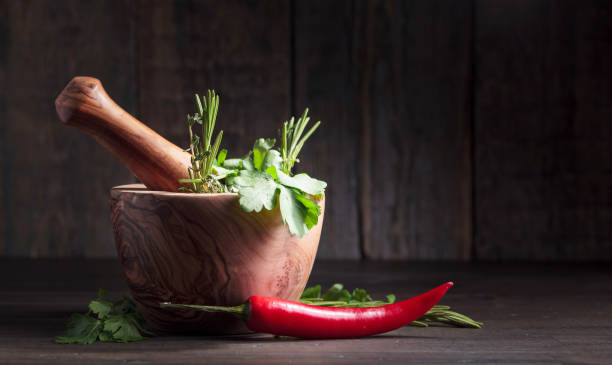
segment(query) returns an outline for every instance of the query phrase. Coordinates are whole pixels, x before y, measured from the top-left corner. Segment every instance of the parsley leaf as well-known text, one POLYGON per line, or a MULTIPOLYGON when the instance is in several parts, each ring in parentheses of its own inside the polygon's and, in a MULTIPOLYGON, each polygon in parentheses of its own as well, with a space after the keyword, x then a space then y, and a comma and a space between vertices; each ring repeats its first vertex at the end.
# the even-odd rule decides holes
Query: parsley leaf
POLYGON ((110 337, 107 342, 111 341, 116 342, 126 342, 143 340, 145 338, 140 333, 139 328, 134 323, 134 319, 129 315, 115 315, 109 317, 104 323, 104 331, 109 333, 110 337))
POLYGON ((103 328, 103 321, 97 319, 85 314, 76 314, 72 314, 68 322, 68 329, 62 334, 55 338, 56 343, 65 344, 91 344, 97 339, 103 328))
POLYGON ((278 170, 280 168, 283 161, 279 151, 272 149, 267 152, 265 157, 263 161, 262 168, 261 166, 262 171, 266 171, 271 167, 273 167, 278 170))
POLYGON ((240 196, 239 202, 242 209, 247 212, 260 212, 264 206, 267 210, 272 210, 276 205, 276 192, 278 185, 268 173, 256 171, 241 170, 238 176, 229 179, 228 185, 232 185, 237 186, 240 196))
POLYGON ((360 302, 372 301, 372 300, 371 296, 367 293, 365 289, 361 289, 357 288, 353 290, 351 301, 360 302))
POLYGON ((99 289, 99 299, 97 300, 91 301, 89 305, 89 309, 95 314, 97 314, 99 319, 103 319, 111 312, 113 303, 105 299, 106 291, 99 289))
POLYGON ((321 213, 321 209, 319 205, 305 196, 301 194, 296 194, 294 198, 303 205, 304 209, 304 213, 303 220, 308 229, 312 228, 314 226, 318 223, 318 218, 321 213))
POLYGON ((308 231, 308 227, 305 222, 307 213, 303 205, 298 201, 300 195, 293 190, 282 185, 278 185, 280 189, 279 200, 281 213, 283 221, 288 227, 291 233, 300 237, 304 236, 308 231))
POLYGON ((345 301, 347 302, 351 300, 351 294, 348 290, 344 289, 342 284, 336 283, 325 293, 323 294, 322 299, 326 301, 345 301))
POLYGON ((302 173, 294 176, 290 176, 279 170, 277 171, 278 177, 278 181, 282 184, 289 187, 293 187, 299 189, 307 194, 315 196, 323 193, 327 185, 324 181, 321 181, 310 177, 306 174, 302 173))
POLYGON ((320 298, 321 294, 321 285, 316 285, 316 286, 305 289, 300 298, 300 299, 309 298, 320 298))
POLYGON ((66 344, 90 344, 98 340, 104 342, 124 342, 137 341, 145 339, 144 335, 155 335, 144 327, 144 319, 137 309, 135 304, 131 298, 124 297, 115 302, 110 301, 105 298, 106 291, 100 290, 98 299, 90 302, 89 307, 90 311, 85 314, 72 314, 68 322, 67 329, 64 333, 55 338, 55 343, 66 344))
POLYGON ((272 138, 268 139, 260 138, 255 141, 253 148, 253 162, 254 166, 258 171, 262 171, 262 165, 267 154, 269 150, 273 148, 276 140, 272 138))
MULTIPOLYGON (((276 140, 272 138, 268 139, 260 138, 255 141, 252 149, 247 156, 241 159, 226 159, 226 154, 222 152, 217 162, 219 166, 212 166, 217 179, 224 179, 229 191, 236 192, 240 195, 239 202, 242 209, 247 212, 259 212, 263 209, 272 210, 279 203, 283 223, 288 226, 290 233, 299 237, 303 236, 318 223, 318 218, 321 213, 321 207, 311 197, 323 196, 327 183, 310 177, 306 174, 291 175, 291 168, 287 169, 287 141, 286 134, 283 138, 282 153, 274 149, 276 140)), ((297 142, 308 121, 305 114, 294 127, 291 123, 291 128, 285 132, 290 134, 291 141, 291 167, 294 162, 298 162, 297 155, 303 143, 314 130, 316 126, 297 142)))
MULTIPOLYGON (((392 294, 386 295, 386 301, 373 300, 366 290, 357 288, 353 290, 352 294, 345 289, 342 284, 336 283, 321 296, 321 286, 319 285, 305 289, 299 300, 302 303, 316 306, 333 307, 376 307, 394 303, 396 300, 396 296, 392 294)), ((440 323, 457 327, 474 328, 481 328, 484 323, 475 321, 468 317, 459 313, 450 310, 450 306, 439 305, 435 305, 425 314, 417 320, 413 322, 409 325, 421 327, 429 327, 428 323, 440 323)))

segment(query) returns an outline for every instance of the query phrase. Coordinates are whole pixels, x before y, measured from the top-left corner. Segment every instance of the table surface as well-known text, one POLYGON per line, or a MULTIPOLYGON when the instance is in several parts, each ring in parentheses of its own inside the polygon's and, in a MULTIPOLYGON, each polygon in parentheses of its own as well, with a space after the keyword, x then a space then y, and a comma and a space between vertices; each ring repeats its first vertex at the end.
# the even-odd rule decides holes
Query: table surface
POLYGON ((439 326, 426 328, 406 327, 386 334, 360 339, 336 340, 301 340, 260 334, 247 336, 214 337, 196 336, 159 336, 140 342, 123 344, 97 343, 90 345, 57 345, 52 338, 63 330, 70 313, 85 312, 88 302, 96 296, 98 287, 108 289, 112 299, 128 292, 117 260, 48 260, 2 259, 0 263, 0 364, 113 363, 119 361, 134 363, 190 364, 194 363, 271 364, 473 363, 612 364, 612 271, 610 265, 532 264, 484 264, 316 261, 309 283, 328 285, 341 281, 348 288, 363 287, 380 299, 392 292, 400 299, 409 297, 452 279, 456 284, 441 302, 486 324, 482 330, 439 326))

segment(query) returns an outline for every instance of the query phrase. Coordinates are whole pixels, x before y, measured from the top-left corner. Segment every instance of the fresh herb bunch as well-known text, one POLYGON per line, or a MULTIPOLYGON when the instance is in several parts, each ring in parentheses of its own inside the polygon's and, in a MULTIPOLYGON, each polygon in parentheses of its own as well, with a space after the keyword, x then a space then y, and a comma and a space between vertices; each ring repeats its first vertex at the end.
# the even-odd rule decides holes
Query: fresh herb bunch
POLYGON ((240 194, 239 203, 243 210, 247 212, 259 212, 264 208, 270 210, 274 209, 279 204, 283 222, 288 226, 290 233, 301 237, 308 233, 309 229, 317 224, 321 209, 318 203, 322 196, 327 185, 325 182, 312 178, 303 173, 293 176, 284 172, 282 166, 283 160, 280 152, 274 149, 275 139, 266 139, 260 138, 255 142, 252 152, 253 158, 249 156, 240 160, 231 159, 224 162, 223 167, 230 169, 234 169, 234 173, 227 176, 226 183, 231 190, 240 194))
POLYGON ((187 121, 189 130, 190 144, 188 150, 191 154, 191 167, 188 167, 189 179, 182 179, 178 182, 191 185, 191 187, 181 187, 180 190, 185 192, 206 193, 217 193, 227 191, 226 187, 221 183, 217 177, 212 174, 213 166, 216 161, 223 134, 222 129, 217 135, 213 143, 211 144, 214 129, 219 108, 219 97, 214 90, 208 90, 206 96, 201 99, 197 93, 195 96, 198 112, 192 116, 188 114, 187 121), (197 124, 201 126, 202 136, 193 133, 193 126, 197 124))
POLYGON ((212 146, 211 141, 219 106, 219 98, 213 91, 209 91, 203 101, 196 94, 196 102, 199 112, 192 116, 187 117, 189 129, 191 159, 192 165, 188 170, 190 179, 180 179, 181 183, 190 184, 190 187, 182 187, 180 191, 198 193, 214 193, 230 191, 238 193, 240 207, 247 212, 259 212, 263 209, 272 210, 279 204, 283 221, 288 227, 291 234, 303 237, 317 222, 322 210, 318 204, 323 195, 327 184, 303 173, 294 176, 292 170, 295 163, 299 161, 298 156, 306 141, 320 125, 320 121, 316 123, 304 134, 309 121, 308 108, 296 122, 294 117, 284 123, 279 132, 281 142, 280 151, 274 148, 277 141, 273 138, 268 139, 260 138, 256 140, 251 151, 243 158, 226 159, 228 150, 219 150, 223 131, 219 132, 212 146), (194 134, 192 128, 196 123, 202 125, 202 138, 194 134))
MULTIPOLYGON (((338 307, 374 307, 394 303, 397 297, 392 294, 387 295, 385 301, 372 300, 371 296, 363 289, 356 288, 351 292, 344 288, 343 284, 337 283, 321 295, 321 284, 305 289, 299 301, 306 304, 319 306, 338 307)), ((481 328, 484 323, 475 321, 468 317, 459 313, 450 310, 450 306, 438 305, 434 305, 427 313, 417 320, 413 322, 409 325, 421 327, 428 327, 428 323, 442 323, 458 327, 471 328, 481 328)))
POLYGON ((55 343, 66 344, 90 344, 98 340, 102 342, 128 342, 137 341, 145 339, 144 335, 152 336, 154 334, 146 329, 144 319, 137 309, 135 304, 132 299, 128 297, 124 297, 117 301, 113 302, 106 299, 106 290, 99 289, 99 298, 90 302, 88 312, 84 314, 75 313, 70 317, 67 330, 62 334, 55 338, 55 343))

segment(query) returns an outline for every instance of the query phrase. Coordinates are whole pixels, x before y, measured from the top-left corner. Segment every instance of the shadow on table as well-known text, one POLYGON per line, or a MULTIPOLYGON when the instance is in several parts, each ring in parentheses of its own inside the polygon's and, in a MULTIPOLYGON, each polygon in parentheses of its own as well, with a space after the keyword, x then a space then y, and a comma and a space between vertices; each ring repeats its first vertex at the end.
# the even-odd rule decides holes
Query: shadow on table
MULTIPOLYGON (((199 337, 199 338, 213 341, 234 342, 253 342, 266 343, 289 342, 301 342, 324 341, 351 340, 357 340, 361 338, 333 339, 306 339, 283 336, 277 336, 266 334, 253 333, 253 334, 236 335, 226 336, 215 336, 199 337)), ((432 337, 424 336, 394 335, 379 334, 381 335, 378 335, 366 337, 370 340, 375 340, 410 339, 429 339, 432 337)))

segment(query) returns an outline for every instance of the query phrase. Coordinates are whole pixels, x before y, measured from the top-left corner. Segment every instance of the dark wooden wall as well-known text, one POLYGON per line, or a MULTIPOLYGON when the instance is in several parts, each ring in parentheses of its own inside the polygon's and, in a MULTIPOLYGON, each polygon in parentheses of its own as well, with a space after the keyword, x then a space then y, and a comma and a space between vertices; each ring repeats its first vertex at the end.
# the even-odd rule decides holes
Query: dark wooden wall
POLYGON ((100 77, 109 94, 128 111, 177 144, 186 144, 185 114, 193 112, 192 93, 215 87, 222 95, 219 127, 225 130, 224 143, 233 155, 245 154, 255 137, 273 136, 280 122, 310 106, 313 117, 325 123, 304 149, 300 169, 329 182, 328 203, 319 256, 325 258, 435 260, 612 260, 612 3, 603 1, 467 1, 445 0, 393 1, 156 1, 0 0, 0 256, 114 256, 107 200, 109 187, 134 181, 132 175, 91 139, 58 123, 52 101, 74 74, 100 77))

